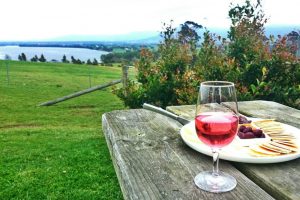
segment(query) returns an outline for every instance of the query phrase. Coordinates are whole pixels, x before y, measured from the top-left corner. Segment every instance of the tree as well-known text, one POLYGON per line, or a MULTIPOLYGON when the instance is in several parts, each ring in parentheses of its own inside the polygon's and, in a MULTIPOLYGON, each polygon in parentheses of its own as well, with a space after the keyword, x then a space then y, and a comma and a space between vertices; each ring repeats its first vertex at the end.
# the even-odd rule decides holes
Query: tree
POLYGON ((71 57, 71 62, 74 64, 76 64, 77 60, 72 56, 71 57))
POLYGON ((22 61, 27 61, 26 55, 23 53, 21 53, 22 61))
POLYGON ((83 64, 84 62, 79 59, 75 59, 72 55, 71 57, 71 62, 74 64, 83 64))
POLYGON ((75 64, 82 64, 82 63, 80 59, 76 59, 75 64))
POLYGON ((287 45, 289 46, 291 53, 294 53, 292 54, 297 55, 297 51, 298 51, 300 47, 299 43, 300 45, 300 34, 299 34, 300 32, 293 31, 287 34, 287 45))
POLYGON ((202 29, 203 27, 203 26, 191 21, 187 21, 183 24, 181 24, 181 29, 178 33, 178 39, 183 43, 187 44, 194 45, 199 41, 200 37, 197 32, 198 29, 202 29))
POLYGON ((46 62, 46 60, 43 54, 42 53, 39 59, 40 62, 46 62))
POLYGON ((229 11, 229 16, 231 20, 231 25, 230 30, 228 33, 228 37, 230 41, 228 48, 230 57, 235 58, 240 67, 245 67, 247 63, 258 60, 262 57, 266 56, 265 46, 265 41, 266 39, 264 29, 264 25, 266 24, 267 20, 263 11, 261 8, 261 1, 257 0, 256 4, 252 5, 249 0, 246 0, 244 5, 239 5, 232 7, 229 11))
POLYGON ((203 26, 196 23, 192 21, 187 21, 183 24, 181 24, 181 28, 179 32, 178 33, 178 38, 181 43, 186 46, 186 50, 189 50, 189 52, 187 53, 191 54, 192 58, 192 65, 195 64, 197 58, 197 51, 196 51, 198 40, 199 42, 200 37, 197 32, 198 30, 203 28, 203 26))
POLYGON ((37 62, 39 59, 37 55, 36 55, 30 59, 32 63, 33 62, 37 62))
POLYGON ((105 54, 101 55, 101 59, 104 64, 107 64, 115 62, 114 61, 114 54, 112 53, 107 53, 109 54, 105 54))
POLYGON ((92 65, 93 64, 94 65, 98 65, 98 61, 94 58, 92 65))
MULTIPOLYGON (((125 94, 125 89, 116 90, 117 95, 124 101, 125 105, 133 108, 141 106, 143 102, 146 102, 163 107, 170 105, 183 104, 192 104, 196 102, 197 97, 197 93, 196 89, 200 82, 210 80, 224 80, 234 82, 237 90, 238 99, 242 101, 247 100, 259 99, 270 100, 285 104, 300 109, 300 60, 295 56, 290 44, 295 41, 300 35, 296 32, 291 32, 288 36, 275 38, 274 37, 266 38, 264 31, 264 26, 267 20, 261 8, 261 1, 257 0, 255 4, 251 4, 249 0, 245 0, 244 4, 239 5, 232 7, 229 11, 229 16, 231 20, 231 26, 227 38, 223 38, 206 30, 203 35, 203 41, 199 46, 197 43, 199 37, 193 26, 195 23, 188 22, 181 25, 181 30, 178 31, 170 25, 165 26, 163 31, 161 32, 162 40, 158 47, 158 57, 154 59, 152 52, 147 49, 142 49, 140 53, 140 57, 135 65, 137 72, 136 81, 129 81, 125 94)), ((200 25, 195 27, 199 29, 200 25)))
POLYGON ((234 64, 238 73, 235 77, 239 78, 235 81, 238 93, 240 99, 244 100, 259 99, 270 100, 282 103, 299 108, 300 106, 300 90, 299 86, 300 82, 300 65, 299 61, 296 57, 292 47, 294 45, 288 45, 288 36, 293 37, 297 34, 292 32, 292 33, 286 37, 278 36, 277 40, 273 35, 269 38, 266 37, 264 31, 264 26, 267 21, 261 7, 261 1, 257 0, 255 4, 251 4, 249 0, 246 0, 242 6, 238 5, 230 9, 229 16, 232 22, 228 36, 230 40, 229 42, 227 56, 230 58, 234 59, 234 64))
POLYGON ((5 60, 11 60, 11 56, 7 54, 5 54, 5 60))
POLYGON ((196 23, 188 22, 181 26, 182 29, 176 35, 176 29, 171 24, 164 24, 164 28, 161 33, 162 41, 159 45, 158 50, 159 56, 156 61, 152 53, 149 49, 142 49, 140 53, 140 57, 135 66, 137 69, 137 79, 138 83, 132 81, 128 84, 127 95, 122 95, 122 90, 116 94, 125 101, 125 105, 132 107, 140 107, 143 102, 148 102, 161 107, 165 107, 169 105, 176 105, 183 102, 194 102, 196 91, 194 85, 192 85, 198 81, 190 69, 193 69, 195 64, 194 56, 197 55, 195 46, 199 38, 196 32, 197 27, 196 23), (196 25, 195 30, 191 25, 196 25))
POLYGON ((87 65, 92 65, 92 63, 90 59, 87 60, 87 65))
POLYGON ((18 55, 18 60, 21 61, 27 61, 26 55, 24 53, 20 53, 22 54, 18 55))
POLYGON ((64 53, 62 60, 63 63, 69 63, 69 59, 68 61, 65 54, 64 53))

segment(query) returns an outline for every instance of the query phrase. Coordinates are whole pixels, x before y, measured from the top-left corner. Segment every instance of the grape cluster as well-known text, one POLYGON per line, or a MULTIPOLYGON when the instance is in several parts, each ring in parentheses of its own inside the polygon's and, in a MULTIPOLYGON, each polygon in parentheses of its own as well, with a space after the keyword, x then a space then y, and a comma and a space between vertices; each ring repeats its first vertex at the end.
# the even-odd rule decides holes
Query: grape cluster
POLYGON ((242 124, 239 128, 238 135, 241 139, 245 139, 260 138, 265 138, 265 135, 264 135, 262 130, 258 129, 252 129, 252 127, 247 127, 243 125, 242 124))
POLYGON ((251 120, 249 120, 245 117, 240 115, 239 118, 239 124, 246 124, 251 123, 251 120))

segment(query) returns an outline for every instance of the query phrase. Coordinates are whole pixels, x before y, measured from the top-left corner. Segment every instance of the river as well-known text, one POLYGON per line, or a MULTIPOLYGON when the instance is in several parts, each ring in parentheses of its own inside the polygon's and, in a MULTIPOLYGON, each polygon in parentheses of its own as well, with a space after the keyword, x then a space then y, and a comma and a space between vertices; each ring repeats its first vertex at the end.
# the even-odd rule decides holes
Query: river
POLYGON ((92 62, 95 58, 99 63, 101 61, 100 56, 104 54, 105 54, 109 53, 105 51, 94 50, 81 48, 72 48, 50 47, 31 47, 9 46, 0 46, 0 59, 5 59, 6 55, 7 55, 13 60, 18 60, 18 54, 19 56, 23 52, 26 56, 27 60, 29 60, 36 55, 40 57, 42 53, 47 60, 48 61, 56 61, 61 62, 63 55, 66 55, 67 59, 70 60, 72 55, 75 59, 79 59, 82 61, 87 61, 89 58, 92 62))

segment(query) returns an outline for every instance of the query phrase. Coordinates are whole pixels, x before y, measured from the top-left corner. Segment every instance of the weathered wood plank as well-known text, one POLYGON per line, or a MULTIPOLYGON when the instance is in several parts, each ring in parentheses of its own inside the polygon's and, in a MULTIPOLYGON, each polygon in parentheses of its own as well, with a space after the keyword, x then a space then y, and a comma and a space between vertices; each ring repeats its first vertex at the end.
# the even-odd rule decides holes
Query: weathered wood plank
MULTIPOLYGON (((296 159, 296 160, 288 162, 282 163, 263 165, 248 164, 238 163, 233 163, 235 167, 243 173, 270 194, 277 199, 300 199, 300 159, 296 159)), ((300 128, 300 111, 296 109, 274 102, 266 101, 249 101, 245 102, 239 102, 239 112, 248 116, 256 117, 261 118, 273 118, 281 122, 300 128)), ((191 111, 195 106, 180 106, 178 107, 168 107, 167 109, 172 112, 192 118, 193 116, 191 111)))
POLYGON ((238 169, 262 188, 270 194, 277 199, 282 200, 300 200, 300 194, 299 192, 300 188, 300 176, 299 172, 300 160, 299 159, 292 161, 283 163, 269 164, 263 164, 257 165, 253 164, 233 163, 236 168, 238 169))
POLYGON ((296 109, 280 104, 275 102, 267 101, 245 101, 243 102, 239 102, 238 106, 241 113, 250 116, 261 118, 273 118, 280 122, 281 122, 300 128, 300 111, 296 109))
POLYGON ((171 112, 177 115, 185 118, 190 120, 194 120, 196 109, 196 105, 184 105, 182 106, 170 106, 166 107, 166 110, 171 112))
POLYGON ((196 174, 205 170, 209 170, 212 166, 212 159, 191 149, 185 145, 178 134, 182 125, 173 119, 164 116, 147 110, 138 109, 138 110, 113 111, 102 116, 102 124, 104 132, 121 188, 125 199, 211 199, 274 199, 231 165, 227 162, 221 161, 221 170, 231 174, 238 180, 238 187, 231 192, 219 194, 208 193, 197 188, 194 184, 193 179, 196 174))
MULTIPOLYGON (((247 116, 250 116, 260 118, 272 118, 277 120, 278 121, 289 124, 298 128, 300 128, 300 111, 296 109, 277 103, 276 102, 268 101, 256 100, 258 101, 246 101, 238 102, 239 112, 247 116)), ((194 119, 195 111, 195 105, 185 105, 181 106, 170 106, 165 109, 167 110, 174 113, 175 114, 186 118, 192 120, 194 119)))

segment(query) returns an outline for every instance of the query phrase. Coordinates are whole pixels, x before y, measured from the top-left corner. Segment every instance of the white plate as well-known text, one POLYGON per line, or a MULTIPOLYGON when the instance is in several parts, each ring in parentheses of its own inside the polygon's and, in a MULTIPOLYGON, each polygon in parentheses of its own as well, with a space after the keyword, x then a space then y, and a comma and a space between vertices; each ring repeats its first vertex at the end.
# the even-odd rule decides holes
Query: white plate
MULTIPOLYGON (((240 139, 236 136, 232 143, 225 147, 220 151, 220 159, 231 161, 247 163, 276 163, 283 162, 295 159, 300 157, 300 150, 294 153, 275 156, 254 157, 249 154, 249 148, 240 143, 240 139)), ((180 134, 183 140, 188 146, 197 151, 206 155, 212 156, 211 148, 200 141, 196 133, 195 128, 195 124, 193 120, 191 122, 182 127, 180 131, 180 134)), ((295 142, 300 148, 300 130, 295 127, 286 124, 282 124, 284 129, 289 132, 293 134, 296 138, 295 142)), ((252 139, 247 139, 250 140, 252 139)))

